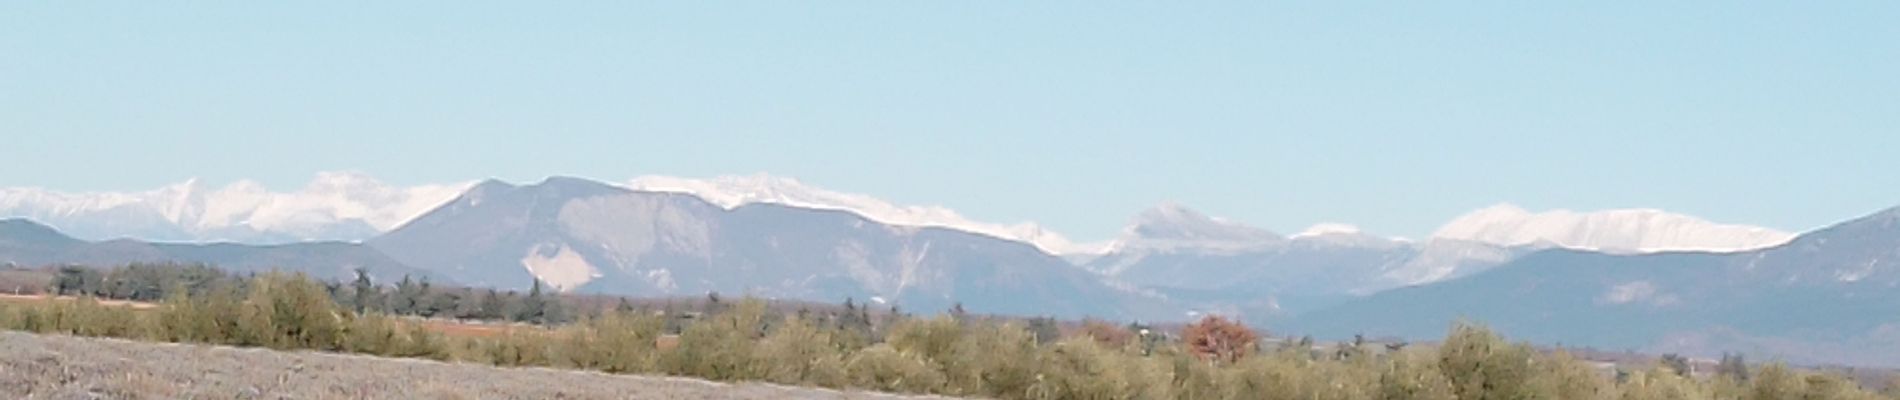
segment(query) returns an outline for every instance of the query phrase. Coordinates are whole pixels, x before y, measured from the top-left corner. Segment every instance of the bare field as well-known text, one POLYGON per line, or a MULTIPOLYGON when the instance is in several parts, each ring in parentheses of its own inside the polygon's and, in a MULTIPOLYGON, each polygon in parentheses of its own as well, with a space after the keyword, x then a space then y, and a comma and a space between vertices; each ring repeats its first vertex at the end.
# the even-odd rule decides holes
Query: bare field
POLYGON ((727 384, 688 379, 618 375, 545 369, 517 369, 405 359, 392 359, 347 355, 155 343, 0 332, 0 398, 37 399, 604 399, 895 399, 916 397, 753 384, 727 384))

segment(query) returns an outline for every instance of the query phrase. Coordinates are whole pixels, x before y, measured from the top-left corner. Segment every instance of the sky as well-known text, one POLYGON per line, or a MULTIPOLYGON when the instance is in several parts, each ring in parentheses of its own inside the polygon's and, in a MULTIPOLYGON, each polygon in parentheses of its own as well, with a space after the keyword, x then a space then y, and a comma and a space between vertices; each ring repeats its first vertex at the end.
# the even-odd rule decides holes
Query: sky
POLYGON ((558 174, 616 181, 647 173, 695 177, 765 172, 840 191, 870 194, 900 203, 944 205, 981 221, 1036 221, 1081 240, 1106 239, 1138 211, 1164 201, 1288 233, 1318 222, 1348 222, 1374 233, 1420 237, 1458 214, 1505 201, 1531 209, 1653 208, 1798 232, 1900 204, 1900 23, 1896 2, 1371 2, 618 2, 533 3, 417 2, 326 3, 9 2, 0 8, 0 184, 77 191, 147 189, 196 177, 213 184, 251 178, 277 190, 296 189, 319 171, 357 170, 400 185, 494 177, 525 183, 558 174))

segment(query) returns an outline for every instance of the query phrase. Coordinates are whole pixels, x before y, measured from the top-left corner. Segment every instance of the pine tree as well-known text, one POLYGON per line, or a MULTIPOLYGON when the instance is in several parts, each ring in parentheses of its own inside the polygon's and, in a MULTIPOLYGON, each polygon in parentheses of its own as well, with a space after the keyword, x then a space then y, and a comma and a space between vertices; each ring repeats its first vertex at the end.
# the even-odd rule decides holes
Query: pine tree
POLYGON ((355 275, 355 279, 352 285, 354 293, 354 300, 351 304, 352 310, 358 314, 364 314, 365 312, 379 308, 372 306, 373 301, 377 294, 377 290, 365 268, 359 268, 354 269, 355 275))
POLYGON ((542 283, 539 279, 535 279, 527 296, 523 298, 511 319, 516 322, 543 323, 545 319, 545 315, 546 307, 542 292, 542 283))
POLYGON ((1689 377, 1693 371, 1688 359, 1680 355, 1672 353, 1661 355, 1660 361, 1662 365, 1668 368, 1676 374, 1683 377, 1689 377))
POLYGON ((419 298, 416 284, 409 275, 405 274, 402 279, 396 286, 395 290, 391 297, 389 306, 391 314, 400 315, 411 315, 416 314, 419 298))
POLYGON ((635 312, 635 308, 626 297, 620 297, 614 311, 621 314, 629 314, 635 312))
POLYGON ((485 320, 498 320, 503 319, 506 315, 507 302, 496 290, 491 288, 486 291, 479 303, 477 314, 477 318, 485 320))
POLYGON ((437 308, 433 296, 432 285, 428 277, 423 277, 418 280, 416 291, 413 296, 415 305, 415 314, 426 317, 433 316, 442 309, 437 308))
MULTIPOLYGON (((423 308, 422 317, 459 317, 459 308, 464 301, 461 291, 447 290, 438 290, 426 295, 427 306, 423 308)), ((427 280, 423 284, 427 287, 427 280)))
POLYGON ((717 291, 712 291, 707 294, 704 308, 702 312, 707 315, 717 314, 724 311, 724 305, 721 297, 717 291))
POLYGON ((1036 317, 1028 320, 1028 329, 1033 335, 1037 344, 1047 344, 1052 343, 1060 338, 1060 329, 1057 322, 1054 318, 1046 317, 1036 317))

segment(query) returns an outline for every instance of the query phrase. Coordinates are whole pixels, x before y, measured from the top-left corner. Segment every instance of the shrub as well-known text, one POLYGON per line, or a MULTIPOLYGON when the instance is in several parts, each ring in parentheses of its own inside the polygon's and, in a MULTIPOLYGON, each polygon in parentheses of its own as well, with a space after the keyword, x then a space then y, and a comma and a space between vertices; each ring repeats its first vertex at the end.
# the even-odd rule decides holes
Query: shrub
POLYGON ((866 348, 853 354, 847 362, 846 367, 853 386, 873 390, 896 392, 931 393, 941 387, 944 380, 942 373, 931 366, 930 362, 918 355, 902 353, 886 343, 866 348))
POLYGON ((1531 384, 1535 352, 1526 345, 1509 344, 1486 328, 1462 323, 1455 326, 1440 348, 1439 367, 1451 383, 1454 391, 1460 399, 1518 399, 1535 397, 1535 391, 1531 384))
POLYGON ((1095 319, 1088 319, 1083 322, 1077 333, 1078 336, 1091 338, 1104 347, 1118 349, 1125 347, 1134 342, 1135 333, 1126 327, 1095 319))
POLYGON ((981 324, 966 328, 945 359, 936 361, 946 376, 947 393, 957 395, 977 395, 1008 398, 1023 396, 1035 381, 1040 368, 1038 364, 1039 350, 1034 333, 1013 324, 981 324))
POLYGON ((1402 351, 1397 354, 1390 355, 1390 361, 1383 370, 1379 378, 1379 398, 1395 400, 1451 400, 1456 399, 1451 382, 1438 370, 1433 355, 1418 351, 1402 351))
POLYGON ((678 347, 663 356, 664 370, 669 373, 725 381, 752 379, 758 376, 759 368, 753 361, 753 348, 763 328, 764 303, 755 299, 747 299, 736 307, 689 326, 680 334, 678 347))
POLYGON ((832 344, 831 332, 819 329, 809 322, 795 317, 788 317, 760 342, 755 353, 755 363, 760 366, 759 377, 768 381, 784 384, 806 384, 837 387, 848 383, 844 367, 843 353, 832 344))
POLYGON ((1699 388, 1695 382, 1683 377, 1672 369, 1658 368, 1650 370, 1632 373, 1621 387, 1620 400, 1684 400, 1713 398, 1708 392, 1699 388))
POLYGON ((238 324, 242 333, 240 344, 281 349, 303 349, 340 350, 341 325, 334 304, 323 287, 301 275, 285 275, 273 273, 255 279, 244 303, 239 310, 238 324))
POLYGON ((548 350, 546 335, 541 332, 530 332, 524 330, 511 330, 506 334, 487 342, 485 357, 491 364, 499 366, 549 366, 548 350))
POLYGON ((1613 399, 1616 394, 1611 383, 1603 379, 1593 368, 1577 360, 1566 352, 1561 351, 1551 356, 1543 357, 1536 363, 1537 371, 1532 383, 1540 393, 1554 394, 1557 398, 1582 400, 1603 399, 1613 399))
POLYGON ((1161 399, 1170 397, 1170 382, 1165 377, 1162 366, 1144 358, 1126 356, 1100 346, 1092 338, 1078 337, 1056 343, 1041 353, 1040 374, 1027 390, 1025 398, 1034 399, 1161 399))

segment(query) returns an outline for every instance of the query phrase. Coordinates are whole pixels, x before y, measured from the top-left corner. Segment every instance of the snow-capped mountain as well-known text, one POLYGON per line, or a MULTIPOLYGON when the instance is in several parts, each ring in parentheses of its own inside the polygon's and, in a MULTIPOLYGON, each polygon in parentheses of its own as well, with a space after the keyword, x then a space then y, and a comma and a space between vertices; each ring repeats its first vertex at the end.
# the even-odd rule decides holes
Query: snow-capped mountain
POLYGON ((889 225, 948 228, 1028 243, 1048 253, 1058 255, 1102 253, 1104 245, 1073 242, 1060 234, 1046 229, 1032 222, 1002 224, 973 221, 948 208, 937 206, 900 205, 868 195, 837 192, 806 185, 792 178, 778 177, 761 173, 741 176, 724 176, 708 179, 699 179, 652 175, 638 177, 628 181, 624 187, 640 191, 682 193, 690 194, 729 210, 743 205, 763 203, 815 209, 849 211, 870 220, 889 225))
POLYGON ((1208 216, 1175 203, 1163 203, 1139 213, 1107 249, 1109 253, 1146 252, 1165 252, 1190 250, 1213 251, 1238 251, 1282 244, 1287 239, 1273 232, 1220 218, 1208 216))
POLYGON ((1719 224, 1694 217, 1651 209, 1631 209, 1584 212, 1557 210, 1534 213, 1510 204, 1500 204, 1463 215, 1438 229, 1432 236, 1437 238, 1473 241, 1506 246, 1534 246, 1545 245, 1602 252, 1637 253, 1680 251, 1732 252, 1765 248, 1785 243, 1794 238, 1793 234, 1755 226, 1719 224))
POLYGON ((1711 355, 1727 350, 1793 362, 1900 367, 1900 347, 1891 345, 1900 322, 1900 252, 1900 208, 1893 208, 1805 233, 1784 244, 1740 252, 1675 252, 1615 254, 1569 249, 1553 249, 1531 253, 1473 275, 1422 286, 1390 290, 1310 312, 1285 322, 1285 330, 1339 339, 1356 334, 1424 339, 1441 337, 1448 323, 1473 319, 1533 342, 1711 355))
POLYGON ((54 227, 79 238, 92 240, 128 238, 156 241, 210 242, 225 241, 265 244, 321 240, 357 241, 382 233, 456 196, 469 184, 425 185, 409 187, 392 186, 360 173, 324 172, 295 192, 273 192, 253 181, 239 181, 214 190, 195 179, 144 192, 102 192, 72 193, 36 188, 0 188, 0 217, 25 217, 54 227))
POLYGON ((1261 319, 1278 318, 1395 287, 1426 284, 1470 274, 1510 260, 1521 251, 1480 243, 1439 238, 1422 242, 1371 235, 1349 225, 1330 223, 1317 225, 1298 234, 1283 237, 1268 230, 1210 216, 1170 202, 1139 213, 1106 254, 1082 264, 1084 268, 1200 308, 1261 319))

